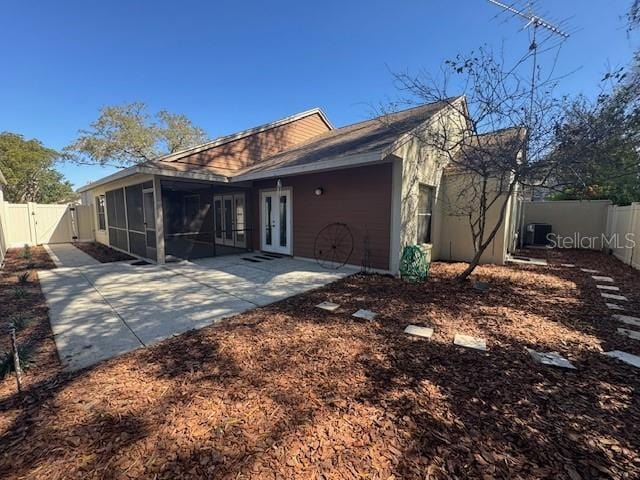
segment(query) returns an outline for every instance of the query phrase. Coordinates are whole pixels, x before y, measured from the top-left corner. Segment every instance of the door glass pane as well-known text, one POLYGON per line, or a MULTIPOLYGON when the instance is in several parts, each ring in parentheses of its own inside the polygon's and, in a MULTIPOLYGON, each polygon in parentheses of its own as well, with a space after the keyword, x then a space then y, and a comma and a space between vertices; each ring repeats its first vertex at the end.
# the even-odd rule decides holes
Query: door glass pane
POLYGON ((268 245, 272 245, 272 226, 271 228, 272 220, 272 196, 265 196, 265 220, 266 226, 265 243, 268 245))
POLYGON ((214 199, 214 209, 215 231, 215 236, 218 240, 222 238, 222 203, 220 199, 214 199))
POLYGON ((231 199, 224 199, 224 214, 225 220, 224 224, 225 232, 225 239, 229 240, 233 240, 233 208, 231 199))
POLYGON ((287 196, 283 194, 280 198, 280 210, 279 214, 280 222, 280 238, 279 240, 280 246, 285 247, 287 246, 287 196))
POLYGON ((235 211, 236 233, 236 240, 240 243, 244 243, 245 239, 245 206, 244 195, 239 195, 235 197, 235 211))
POLYGON ((146 229, 155 229, 155 217, 154 200, 154 196, 153 192, 144 192, 144 213, 146 225, 146 229))

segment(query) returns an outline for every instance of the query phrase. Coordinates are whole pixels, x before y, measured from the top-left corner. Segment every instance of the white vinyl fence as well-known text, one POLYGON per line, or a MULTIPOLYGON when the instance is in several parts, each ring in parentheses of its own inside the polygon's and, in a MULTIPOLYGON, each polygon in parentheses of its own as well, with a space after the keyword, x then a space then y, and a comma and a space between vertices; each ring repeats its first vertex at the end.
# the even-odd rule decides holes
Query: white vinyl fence
POLYGON ((0 261, 7 248, 22 246, 26 244, 33 245, 56 243, 65 243, 75 241, 90 241, 94 239, 94 216, 91 206, 75 205, 40 204, 35 203, 15 204, 0 201, 0 261))
POLYGON ((607 225, 607 230, 606 235, 610 242, 609 247, 614 255, 621 261, 640 270, 640 203, 634 203, 631 205, 622 207, 618 206, 610 206, 608 210, 607 225))

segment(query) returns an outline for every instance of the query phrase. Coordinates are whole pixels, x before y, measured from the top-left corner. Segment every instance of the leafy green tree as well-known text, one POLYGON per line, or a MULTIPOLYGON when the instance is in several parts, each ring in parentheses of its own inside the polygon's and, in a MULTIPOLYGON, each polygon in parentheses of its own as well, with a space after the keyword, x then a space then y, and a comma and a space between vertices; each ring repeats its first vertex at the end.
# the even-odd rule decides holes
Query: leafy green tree
POLYGON ((556 131, 556 144, 551 156, 559 167, 555 177, 557 189, 561 191, 551 197, 555 199, 609 199, 618 204, 623 205, 640 200, 640 155, 637 148, 639 136, 638 110, 630 105, 629 90, 622 86, 610 95, 602 95, 594 105, 583 98, 577 98, 567 109, 563 123, 556 131))
POLYGON ((5 190, 6 201, 20 203, 28 202, 51 203, 72 200, 75 196, 71 184, 58 172, 54 168, 55 163, 59 156, 58 152, 46 147, 37 139, 26 140, 22 135, 3 131, 0 135, 0 169, 3 173, 8 184, 5 190))
POLYGON ((176 114, 163 110, 151 115, 143 102, 132 103, 105 107, 101 109, 98 119, 92 123, 89 130, 80 130, 78 138, 64 149, 65 156, 76 163, 109 165, 121 167, 152 159, 161 155, 171 153, 205 142, 206 136, 204 130, 196 126, 184 115, 176 114))
MULTIPOLYGON (((552 199, 609 199, 620 206, 640 200, 640 52, 636 52, 630 66, 605 75, 603 80, 611 85, 592 103, 581 97, 571 102, 565 112, 564 120, 556 133, 556 142, 551 157, 557 160, 558 170, 555 176, 559 193, 552 195, 552 199)), ((628 15, 630 31, 640 25, 640 0, 634 0, 628 15)))

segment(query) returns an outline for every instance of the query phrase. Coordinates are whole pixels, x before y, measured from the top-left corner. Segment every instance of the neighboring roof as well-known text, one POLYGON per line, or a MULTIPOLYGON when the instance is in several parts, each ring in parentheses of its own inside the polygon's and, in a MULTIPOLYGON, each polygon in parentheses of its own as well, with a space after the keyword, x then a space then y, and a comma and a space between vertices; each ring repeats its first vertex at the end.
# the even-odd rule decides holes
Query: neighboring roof
POLYGON ((462 147, 458 155, 458 159, 449 163, 444 170, 445 174, 460 173, 467 171, 473 170, 473 159, 477 154, 478 162, 484 162, 486 157, 483 154, 494 152, 504 155, 514 155, 514 157, 523 150, 527 132, 525 127, 510 127, 497 130, 476 135, 472 137, 473 141, 466 142, 462 147), (470 163, 470 167, 464 167, 463 161, 470 163))
POLYGON ((0 171, 0 185, 7 185, 7 182, 1 170, 0 171))
POLYGON ((451 104, 456 99, 448 99, 444 101, 419 106, 398 112, 386 114, 376 118, 332 130, 270 157, 237 173, 232 177, 232 181, 239 181, 283 175, 311 169, 321 163, 333 162, 339 166, 348 166, 382 160, 382 155, 404 134, 421 125, 443 108, 451 104))

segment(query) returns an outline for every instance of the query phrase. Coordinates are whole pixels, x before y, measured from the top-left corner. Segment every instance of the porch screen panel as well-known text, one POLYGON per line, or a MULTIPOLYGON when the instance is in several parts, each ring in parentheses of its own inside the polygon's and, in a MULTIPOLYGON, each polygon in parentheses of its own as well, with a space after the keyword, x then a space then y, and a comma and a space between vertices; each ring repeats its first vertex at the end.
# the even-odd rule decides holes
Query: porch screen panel
POLYGON ((128 235, 130 252, 143 257, 147 257, 146 240, 146 236, 143 205, 143 184, 132 185, 125 188, 126 194, 126 209, 128 224, 128 235))
POLYGON ((143 257, 147 257, 146 240, 146 235, 138 232, 129 231, 129 238, 130 252, 143 257))
POLYGON ((126 199, 128 224, 128 228, 130 231, 143 232, 145 231, 143 206, 143 201, 142 184, 135 185, 126 187, 126 199))
POLYGON ((123 188, 106 192, 107 216, 109 243, 113 246, 122 250, 128 250, 127 234, 126 229, 126 218, 124 192, 123 188))

